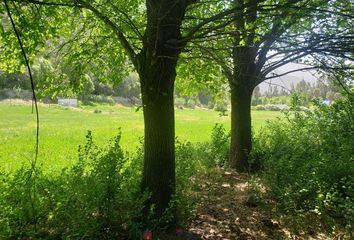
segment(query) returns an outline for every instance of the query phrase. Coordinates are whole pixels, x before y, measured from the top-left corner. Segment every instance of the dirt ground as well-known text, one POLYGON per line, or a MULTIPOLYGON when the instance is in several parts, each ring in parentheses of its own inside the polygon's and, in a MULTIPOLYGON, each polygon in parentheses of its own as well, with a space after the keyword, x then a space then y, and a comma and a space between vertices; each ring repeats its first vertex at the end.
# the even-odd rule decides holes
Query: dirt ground
POLYGON ((345 237, 340 233, 336 233, 331 236, 320 233, 309 225, 307 229, 295 234, 290 230, 289 222, 283 221, 273 213, 274 203, 272 200, 262 198, 261 201, 258 197, 259 194, 265 193, 265 189, 250 181, 250 176, 245 175, 241 175, 233 171, 220 169, 218 173, 213 174, 206 178, 206 179, 200 187, 200 201, 196 216, 190 225, 188 230, 190 234, 188 239, 236 240, 247 240, 251 239, 260 240, 270 239, 274 240, 281 239, 291 239, 295 240, 300 239, 338 239, 350 239, 345 237))

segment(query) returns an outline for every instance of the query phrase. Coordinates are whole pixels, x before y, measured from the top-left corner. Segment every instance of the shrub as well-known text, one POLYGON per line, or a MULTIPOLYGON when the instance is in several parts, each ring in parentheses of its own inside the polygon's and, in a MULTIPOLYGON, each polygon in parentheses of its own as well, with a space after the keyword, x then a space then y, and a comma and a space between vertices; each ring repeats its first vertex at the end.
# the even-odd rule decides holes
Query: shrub
POLYGON ((287 114, 284 121, 269 123, 258 137, 259 144, 254 145, 254 151, 264 158, 265 170, 264 178, 279 203, 282 210, 289 213, 294 213, 298 215, 315 214, 330 221, 334 221, 348 227, 353 227, 354 219, 354 167, 352 142, 354 142, 353 107, 353 99, 349 98, 344 101, 340 101, 330 106, 317 104, 317 108, 312 112, 303 110, 295 103, 287 114))
POLYGON ((262 145, 262 139, 261 139, 253 134, 255 133, 252 132, 252 151, 250 152, 249 159, 249 167, 248 169, 250 173, 258 173, 262 170, 264 170, 264 166, 265 154, 266 156, 265 150, 262 145))
POLYGON ((139 76, 135 73, 130 73, 129 75, 123 78, 122 82, 119 83, 118 87, 115 88, 115 94, 118 96, 126 98, 140 98, 140 92, 141 92, 139 80, 139 76))
POLYGON ((32 98, 32 92, 28 90, 23 90, 19 88, 14 88, 12 89, 0 89, 0 98, 14 98, 27 100, 31 100, 32 98))
POLYGON ((185 99, 183 98, 176 98, 175 101, 175 106, 178 108, 183 109, 183 108, 185 105, 185 99))
MULTIPOLYGON (((86 144, 79 148, 77 161, 71 167, 63 169, 59 175, 47 175, 41 172, 39 167, 34 171, 30 168, 23 168, 12 174, 0 173, 0 239, 134 239, 141 239, 142 231, 146 229, 156 230, 169 223, 173 212, 168 210, 161 219, 155 219, 152 211, 148 217, 144 216, 143 205, 149 194, 142 195, 139 190, 143 160, 143 147, 138 148, 136 153, 132 154, 124 153, 120 146, 120 134, 109 142, 108 147, 98 147, 94 142, 90 131, 86 137, 86 144)), ((225 142, 229 141, 223 126, 217 125, 213 132, 212 142, 205 144, 193 144, 189 142, 176 141, 176 175, 177 179, 176 192, 169 208, 176 210, 179 225, 183 226, 194 216, 195 205, 198 200, 194 190, 198 185, 199 176, 204 172, 206 163, 205 159, 210 159, 214 166, 216 160, 225 162, 225 142)))
POLYGON ((35 238, 76 239, 80 238, 93 239, 119 239, 127 236, 129 231, 135 224, 134 219, 141 211, 143 198, 139 197, 139 189, 136 178, 138 174, 132 174, 132 169, 128 167, 130 159, 125 155, 120 147, 120 134, 112 140, 109 146, 105 148, 99 148, 93 142, 91 132, 87 136, 87 142, 85 146, 80 148, 78 160, 73 167, 65 169, 57 176, 48 176, 37 170, 22 168, 13 175, 3 176, 0 184, 3 191, 0 194, 0 235, 2 239, 26 239, 35 238))
POLYGON ((229 156, 230 138, 230 133, 227 133, 224 127, 220 124, 216 124, 213 129, 212 132, 211 137, 211 141, 207 143, 206 143, 202 146, 201 147, 206 163, 209 167, 216 166, 221 166, 226 165, 229 156))
POLYGON ((227 107, 227 103, 224 101, 220 101, 216 102, 216 103, 214 107, 214 110, 220 113, 220 116, 227 116, 227 111, 228 111, 227 107))
POLYGON ((209 101, 207 108, 210 109, 214 109, 215 105, 215 103, 212 99, 211 101, 209 101))
POLYGON ((206 106, 210 105, 209 104, 212 100, 212 96, 205 90, 201 90, 198 94, 198 99, 201 105, 206 106))
POLYGON ((189 142, 181 142, 177 140, 176 143, 176 183, 177 181, 175 202, 177 211, 177 219, 179 220, 179 224, 183 226, 194 216, 195 212, 195 205, 198 199, 195 196, 195 188, 198 184, 198 180, 202 170, 201 161, 203 156, 200 150, 200 146, 189 142))
POLYGON ((197 103, 196 100, 192 99, 188 99, 187 104, 186 102, 186 107, 189 108, 194 109, 195 108, 197 103))
POLYGON ((271 111, 281 111, 281 110, 278 106, 274 105, 265 105, 265 109, 271 111))
POLYGON ((254 106, 253 109, 258 111, 262 111, 266 110, 265 106, 261 105, 256 105, 258 106, 254 106))

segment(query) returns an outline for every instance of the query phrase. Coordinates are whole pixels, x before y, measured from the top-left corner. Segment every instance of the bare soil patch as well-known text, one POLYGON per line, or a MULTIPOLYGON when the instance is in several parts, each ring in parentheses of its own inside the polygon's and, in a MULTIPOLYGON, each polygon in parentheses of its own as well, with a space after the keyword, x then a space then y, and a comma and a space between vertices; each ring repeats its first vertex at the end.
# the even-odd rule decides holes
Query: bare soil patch
MULTIPOLYGON (((338 233, 331 236, 311 230, 313 228, 309 225, 307 230, 296 234, 291 231, 290 223, 279 219, 274 212, 274 201, 270 199, 262 199, 260 203, 253 199, 254 185, 249 184, 250 176, 241 174, 231 170, 226 170, 220 169, 206 177, 200 187, 200 203, 199 203, 196 216, 190 225, 188 230, 194 235, 198 235, 200 239, 227 240, 254 240, 301 239, 349 239, 338 233)), ((258 191, 266 193, 264 187, 259 186, 258 191)))

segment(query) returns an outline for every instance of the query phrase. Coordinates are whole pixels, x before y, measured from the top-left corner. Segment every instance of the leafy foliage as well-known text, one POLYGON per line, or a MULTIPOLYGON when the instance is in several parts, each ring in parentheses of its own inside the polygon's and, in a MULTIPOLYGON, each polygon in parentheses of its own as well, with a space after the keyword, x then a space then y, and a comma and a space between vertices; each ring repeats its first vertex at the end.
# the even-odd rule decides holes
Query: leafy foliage
POLYGON ((312 112, 308 111, 304 112, 295 103, 286 116, 286 120, 270 123, 258 137, 254 152, 258 152, 258 157, 263 156, 265 168, 265 179, 272 192, 278 201, 282 210, 289 213, 295 213, 300 216, 313 214, 318 215, 327 220, 334 221, 352 229, 354 221, 354 172, 353 149, 352 144, 354 140, 353 109, 354 104, 352 96, 336 102, 329 106, 317 104, 317 108, 312 112))
POLYGON ((176 208, 177 212, 178 225, 183 226, 188 223, 195 213, 198 197, 194 194, 202 175, 207 173, 211 167, 224 164, 227 157, 229 136, 221 125, 216 125, 213 130, 211 141, 201 144, 194 144, 187 142, 176 141, 176 172, 177 180, 176 193, 170 205, 163 217, 159 219, 155 218, 153 212, 142 221, 143 203, 149 197, 149 193, 140 194, 140 180, 144 148, 138 148, 134 154, 124 153, 120 145, 121 133, 112 139, 106 147, 98 147, 94 142, 90 131, 86 137, 86 144, 78 149, 78 158, 72 167, 65 168, 59 175, 45 174, 38 168, 33 172, 30 168, 24 167, 12 174, 6 173, 0 173, 0 239, 25 238, 44 238, 48 239, 67 238, 107 239, 118 238, 140 239, 143 231, 147 228, 154 231, 165 225, 171 220, 171 210, 176 208))
POLYGON ((100 148, 95 145, 89 132, 85 146, 79 148, 79 154, 77 162, 70 168, 64 169, 59 176, 46 176, 38 170, 34 172, 23 167, 13 175, 2 175, 0 200, 1 208, 0 214, 2 221, 0 235, 4 239, 13 238, 79 238, 83 237, 91 239, 116 238, 126 234, 132 226, 134 217, 140 212, 143 198, 137 197, 139 192, 137 177, 127 166, 129 157, 125 155, 120 147, 120 134, 112 140, 111 144, 105 148, 100 148))
POLYGON ((222 166, 226 165, 228 158, 229 154, 230 140, 230 133, 226 132, 225 128, 221 125, 220 124, 216 124, 213 129, 212 132, 211 137, 211 141, 204 146, 203 147, 204 151, 208 154, 205 157, 207 162, 213 166, 222 166))

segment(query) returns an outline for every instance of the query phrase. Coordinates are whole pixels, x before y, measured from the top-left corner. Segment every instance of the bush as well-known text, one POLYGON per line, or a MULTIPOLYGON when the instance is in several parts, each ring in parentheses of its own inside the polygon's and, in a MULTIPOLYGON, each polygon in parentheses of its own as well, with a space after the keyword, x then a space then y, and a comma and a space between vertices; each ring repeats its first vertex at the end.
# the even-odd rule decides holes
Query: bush
POLYGON ((216 102, 216 103, 214 107, 214 110, 220 113, 220 116, 227 116, 227 111, 228 111, 227 107, 227 103, 224 101, 220 101, 216 102))
MULTIPOLYGON (((135 154, 124 153, 120 146, 121 134, 112 139, 107 147, 102 148, 95 145, 90 131, 86 138, 86 143, 83 147, 79 147, 78 159, 71 167, 63 169, 59 175, 47 175, 40 171, 40 168, 33 169, 24 167, 13 174, 0 173, 0 239, 134 239, 141 239, 142 232, 146 229, 156 230, 170 221, 171 211, 167 211, 163 218, 157 220, 152 212, 148 217, 143 216, 143 204, 148 197, 148 193, 142 196, 140 192, 140 184, 143 159, 143 148, 139 148, 135 154)), ((198 185, 199 176, 205 169, 205 159, 211 159, 215 166, 215 160, 225 161, 224 141, 228 141, 224 128, 218 125, 214 128, 213 141, 207 144, 193 144, 189 142, 176 141, 176 174, 177 180, 176 193, 171 203, 171 209, 176 209, 178 224, 182 226, 188 222, 194 215, 195 205, 198 200, 194 190, 198 185)))
POLYGON ((177 140, 176 143, 176 183, 177 181, 175 202, 177 211, 177 218, 182 226, 189 222, 192 217, 194 217, 195 211, 195 205, 198 200, 195 195, 195 189, 198 184, 198 180, 202 170, 202 161, 204 156, 200 150, 200 145, 193 144, 189 142, 181 142, 177 140))
POLYGON ((87 142, 85 146, 79 149, 79 155, 78 160, 74 166, 63 170, 59 176, 47 176, 38 170, 34 171, 23 168, 16 172, 13 176, 7 175, 2 175, 0 186, 2 190, 0 194, 0 239, 30 239, 34 238, 73 239, 83 238, 90 239, 120 239, 128 235, 129 230, 135 226, 134 219, 141 211, 143 199, 139 197, 139 190, 136 171, 133 175, 131 169, 127 167, 132 160, 125 156, 120 146, 120 134, 112 140, 109 146, 105 148, 99 148, 93 142, 91 132, 87 136, 87 142))
POLYGON ((139 77, 138 74, 134 73, 130 73, 129 75, 124 78, 123 78, 122 82, 119 83, 118 87, 115 88, 115 94, 118 96, 126 98, 140 98, 140 94, 141 90, 139 81, 139 77))
POLYGON ((249 159, 249 167, 248 169, 250 173, 258 173, 263 170, 264 170, 264 166, 265 156, 266 155, 265 150, 262 145, 262 139, 256 136, 252 133, 252 151, 250 152, 249 159))
POLYGON ((256 105, 258 106, 254 106, 253 109, 258 111, 262 111, 266 110, 265 106, 261 105, 256 105))
POLYGON ((177 108, 183 109, 183 108, 185 105, 185 99, 183 98, 176 98, 174 103, 177 108))
POLYGON ((192 109, 194 109, 198 104, 197 100, 189 98, 190 97, 186 97, 184 98, 176 98, 174 102, 175 106, 180 109, 183 109, 184 107, 192 109))
POLYGON ((214 109, 215 105, 215 103, 212 99, 211 101, 209 101, 207 108, 210 109, 214 109))
POLYGON ((201 90, 198 94, 198 99, 201 105, 206 106, 208 106, 212 100, 212 96, 206 91, 201 90))
POLYGON ((330 221, 336 222, 348 227, 353 227, 354 221, 354 167, 353 154, 354 130, 352 109, 354 105, 353 98, 341 101, 329 106, 317 104, 317 108, 313 112, 301 110, 299 106, 293 105, 291 111, 287 113, 284 121, 270 123, 258 137, 259 143, 254 146, 256 155, 264 157, 266 182, 279 203, 282 210, 288 213, 294 213, 300 216, 312 213, 330 221))
POLYGON ((28 90, 23 90, 19 88, 14 88, 12 89, 0 89, 0 98, 6 99, 7 98, 14 98, 27 100, 31 100, 32 98, 32 92, 28 90))
POLYGON ((279 107, 275 105, 265 105, 265 110, 274 111, 281 111, 280 107, 279 107))
POLYGON ((197 103, 196 100, 192 99, 188 99, 187 104, 186 102, 186 107, 189 108, 194 109, 195 108, 197 103))
POLYGON ((200 147, 203 155, 204 160, 205 158, 206 164, 210 166, 208 167, 219 166, 223 166, 227 164, 228 156, 229 158, 230 138, 230 133, 227 133, 224 127, 220 124, 216 124, 213 129, 212 132, 211 137, 211 141, 203 144, 204 145, 200 147))

